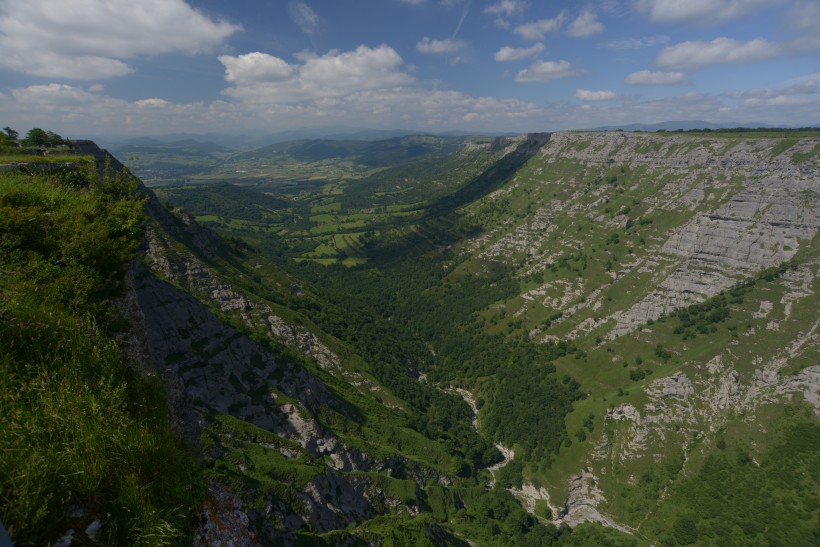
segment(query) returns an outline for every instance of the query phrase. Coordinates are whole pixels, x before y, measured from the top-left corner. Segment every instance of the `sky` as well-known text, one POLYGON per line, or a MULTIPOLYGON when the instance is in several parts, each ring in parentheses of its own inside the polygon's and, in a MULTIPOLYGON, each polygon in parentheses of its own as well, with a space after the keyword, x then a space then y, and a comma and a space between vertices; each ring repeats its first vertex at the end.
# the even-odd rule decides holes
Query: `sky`
POLYGON ((24 132, 38 126, 74 139, 99 135, 129 136, 186 133, 259 134, 317 128, 402 129, 422 131, 533 132, 679 120, 787 126, 820 124, 820 0, 229 0, 0 0, 0 124, 24 132))

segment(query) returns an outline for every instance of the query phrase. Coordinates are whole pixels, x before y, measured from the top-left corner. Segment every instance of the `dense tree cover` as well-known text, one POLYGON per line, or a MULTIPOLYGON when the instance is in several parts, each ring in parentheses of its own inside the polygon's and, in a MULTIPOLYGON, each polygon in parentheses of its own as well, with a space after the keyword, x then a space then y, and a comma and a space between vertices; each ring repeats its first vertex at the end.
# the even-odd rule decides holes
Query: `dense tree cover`
MULTIPOLYGON (((427 205, 421 221, 407 228, 399 218, 381 227, 378 237, 367 238, 364 249, 371 261, 366 265, 351 269, 340 266, 321 266, 313 262, 294 263, 288 259, 311 249, 299 247, 297 239, 269 234, 260 236, 231 224, 233 233, 252 236, 255 248, 298 277, 312 282, 317 297, 294 297, 283 302, 308 315, 321 329, 348 343, 369 363, 370 372, 415 410, 411 426, 431 438, 441 440, 453 454, 463 456, 466 466, 461 472, 492 463, 500 456, 493 446, 476 434, 470 423, 469 408, 460 399, 436 386, 499 374, 502 384, 492 398, 506 414, 492 413, 488 423, 493 439, 513 443, 523 440, 527 450, 555 451, 566 436, 562 419, 579 396, 577 383, 558 382, 549 361, 575 349, 569 344, 546 346, 534 343, 527 336, 512 338, 503 333, 489 334, 487 319, 481 312, 493 304, 518 294, 521 289, 512 269, 499 263, 488 263, 482 274, 456 273, 457 259, 441 248, 470 232, 455 209, 497 187, 525 163, 537 147, 525 144, 488 169, 480 153, 473 173, 457 189, 447 188, 438 199, 427 205), (525 370, 537 371, 533 404, 556 411, 548 417, 525 416, 531 409, 516 403, 517 375, 525 370), (417 381, 423 372, 432 386, 417 381), (506 427, 509 420, 518 422, 519 427, 506 427)), ((234 187, 217 200, 218 191, 164 190, 170 201, 184 200, 195 214, 225 214, 220 207, 232 208, 230 213, 243 218, 255 191, 234 187)), ((422 161, 345 186, 341 208, 375 199, 403 174, 424 179, 435 164, 422 161)), ((289 229, 309 229, 307 200, 295 200, 290 208, 289 229)), ((427 184, 409 184, 412 193, 431 186, 427 184)))
POLYGON ((556 454, 567 436, 564 418, 572 409, 573 402, 583 396, 576 381, 568 379, 565 384, 558 380, 551 365, 539 365, 532 363, 517 362, 499 370, 496 376, 495 389, 488 402, 484 423, 489 433, 506 444, 520 446, 537 460, 548 462, 552 454, 556 454))
POLYGON ((351 210, 398 205, 421 208, 447 195, 466 180, 476 176, 491 163, 493 156, 484 152, 474 152, 469 155, 470 161, 466 161, 464 156, 456 155, 445 158, 438 157, 422 159, 412 163, 400 165, 393 165, 360 180, 352 181, 346 184, 344 194, 338 197, 343 209, 351 210), (431 180, 437 181, 435 185, 425 184, 431 180))
POLYGON ((250 192, 232 184, 219 183, 197 187, 170 188, 160 189, 155 193, 163 197, 165 201, 188 211, 194 211, 199 216, 219 216, 228 219, 236 219, 260 222, 265 221, 273 223, 281 220, 282 216, 287 214, 283 209, 289 207, 289 203, 264 193, 250 192))
POLYGON ((367 282, 355 274, 369 275, 366 271, 353 272, 337 267, 331 276, 320 266, 308 263, 301 272, 310 277, 322 289, 323 301, 311 303, 303 298, 293 303, 325 331, 349 343, 369 364, 371 372, 396 395, 408 403, 416 413, 409 425, 430 438, 442 441, 450 452, 463 458, 468 467, 457 469, 461 474, 470 474, 475 467, 483 467, 499 461, 500 455, 496 449, 474 431, 470 422, 470 408, 459 397, 418 381, 419 370, 429 369, 433 356, 425 343, 415 335, 412 328, 396 328, 396 324, 410 327, 405 323, 396 321, 392 314, 395 304, 390 302, 390 297, 378 291, 380 287, 371 276, 367 282), (362 289, 354 294, 349 289, 354 285, 362 289))
POLYGON ((451 450, 464 452, 468 461, 489 463, 498 456, 482 442, 478 442, 470 427, 468 409, 462 402, 416 381, 417 371, 426 373, 429 381, 443 384, 495 375, 497 388, 489 395, 485 423, 487 433, 497 440, 545 455, 556 451, 567 436, 563 419, 581 395, 577 381, 559 381, 549 361, 577 350, 569 343, 535 344, 526 336, 508 339, 503 335, 488 335, 476 313, 498 301, 517 293, 520 285, 506 266, 488 264, 487 272, 481 275, 464 274, 458 281, 444 281, 455 266, 446 254, 431 253, 382 266, 352 269, 306 265, 300 270, 328 295, 332 295, 343 312, 333 323, 329 317, 335 313, 326 306, 312 317, 325 329, 356 344, 358 349, 378 364, 376 375, 400 396, 425 413, 423 419, 414 421, 414 428, 434 438, 445 438, 451 450))
POLYGON ((666 503, 677 515, 670 530, 660 534, 665 545, 686 545, 696 543, 730 545, 766 544, 771 545, 815 545, 820 537, 818 522, 818 493, 816 487, 820 482, 820 426, 814 421, 795 424, 784 431, 780 440, 765 453, 753 457, 749 446, 723 444, 718 453, 709 456, 697 475, 687 479, 678 487, 673 489, 670 498, 666 503))
POLYGON ((142 202, 134 192, 134 181, 123 177, 98 182, 94 167, 85 172, 37 174, 7 173, 0 174, 0 346, 0 492, 0 517, 17 545, 41 545, 55 542, 70 528, 81 531, 96 518, 102 525, 96 539, 105 544, 167 544, 187 540, 201 492, 196 466, 169 428, 161 387, 148 382, 125 366, 109 333, 119 324, 104 298, 122 289, 122 274, 141 237, 142 202))

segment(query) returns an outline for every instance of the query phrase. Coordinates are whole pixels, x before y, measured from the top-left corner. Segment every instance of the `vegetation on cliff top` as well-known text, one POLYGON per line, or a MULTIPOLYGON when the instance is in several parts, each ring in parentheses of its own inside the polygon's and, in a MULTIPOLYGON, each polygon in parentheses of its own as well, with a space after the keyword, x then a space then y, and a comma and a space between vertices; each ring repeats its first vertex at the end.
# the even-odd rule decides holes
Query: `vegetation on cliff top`
POLYGON ((196 465, 169 428, 162 388, 125 365, 113 336, 122 324, 107 299, 121 293, 125 268, 140 241, 143 201, 137 197, 135 181, 123 175, 98 181, 93 165, 83 169, 33 173, 0 172, 0 369, 0 516, 16 545, 40 545, 56 541, 71 528, 79 540, 87 528, 104 544, 171 544, 187 540, 202 491, 196 465))

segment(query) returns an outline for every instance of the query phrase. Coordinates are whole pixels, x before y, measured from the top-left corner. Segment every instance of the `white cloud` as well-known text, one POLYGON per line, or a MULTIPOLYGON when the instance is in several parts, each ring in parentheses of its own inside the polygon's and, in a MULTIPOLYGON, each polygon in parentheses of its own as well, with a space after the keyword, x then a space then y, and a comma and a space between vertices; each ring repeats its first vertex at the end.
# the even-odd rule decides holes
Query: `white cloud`
POLYGON ((567 34, 573 37, 586 37, 601 33, 604 29, 604 25, 599 21, 596 14, 590 10, 584 10, 570 25, 567 31, 567 34))
POLYGON ((646 70, 642 70, 628 75, 625 79, 625 83, 632 85, 669 85, 679 83, 683 81, 684 75, 682 72, 672 71, 667 72, 661 71, 654 72, 646 70))
POLYGON ((17 100, 23 103, 36 104, 46 107, 53 105, 57 103, 64 105, 80 104, 94 100, 98 96, 82 89, 63 84, 52 83, 43 85, 33 85, 26 88, 16 89, 12 90, 12 96, 17 100))
POLYGON ((134 105, 139 108, 145 107, 150 108, 165 108, 172 105, 170 102, 160 98, 149 98, 135 101, 134 105))
POLYGON ((534 63, 528 68, 520 71, 515 77, 515 81, 519 83, 528 83, 549 81, 575 75, 576 71, 572 70, 571 65, 568 61, 563 60, 555 62, 553 61, 543 61, 539 60, 534 63))
POLYGON ((582 89, 577 89, 575 95, 579 100, 588 101, 596 101, 611 100, 617 98, 617 93, 610 91, 594 91, 582 89))
POLYGON ((302 52, 299 56, 300 65, 291 65, 276 57, 259 52, 238 56, 222 56, 218 58, 226 68, 225 79, 233 85, 223 92, 227 95, 247 102, 262 103, 302 103, 325 98, 340 97, 357 91, 405 85, 414 82, 413 77, 398 69, 403 62, 397 52, 388 46, 382 45, 375 48, 360 46, 355 50, 346 52, 331 51, 322 56, 302 52))
POLYGON ((558 31, 563 24, 565 17, 565 13, 561 12, 558 16, 552 19, 544 19, 537 21, 520 25, 515 28, 514 32, 526 39, 534 41, 538 41, 543 40, 547 33, 558 31))
POLYGON ((283 60, 265 53, 254 52, 243 55, 237 56, 219 56, 219 61, 226 67, 225 79, 229 82, 273 82, 287 80, 292 76, 294 71, 293 67, 283 60))
POLYGON ((226 118, 233 120, 238 117, 235 106, 223 101, 216 101, 210 104, 198 103, 178 104, 159 98, 149 98, 131 102, 84 90, 70 85, 52 83, 21 88, 12 90, 11 103, 6 107, 0 105, 0 114, 15 127, 36 126, 47 127, 65 136, 72 138, 88 137, 90 131, 102 133, 141 135, 177 131, 183 128, 190 131, 208 131, 218 124, 224 126, 226 118))
POLYGON ((665 45, 670 41, 670 37, 666 35, 659 35, 655 36, 640 37, 617 40, 600 43, 599 47, 606 49, 617 50, 630 50, 641 49, 647 47, 653 47, 659 45, 665 45))
POLYGON ((456 91, 426 89, 415 83, 357 90, 331 96, 310 95, 300 102, 250 101, 226 101, 175 103, 158 97, 128 101, 66 85, 50 84, 14 89, 5 95, 0 92, 0 117, 4 123, 21 130, 34 126, 46 127, 70 138, 90 137, 90 132, 113 135, 140 135, 179 132, 206 133, 218 126, 222 131, 241 132, 282 130, 291 127, 325 127, 338 124, 382 129, 405 127, 428 131, 467 129, 500 132, 548 131, 634 123, 650 123, 668 120, 670 112, 679 112, 682 119, 737 123, 762 122, 777 125, 803 125, 816 122, 820 106, 820 74, 815 73, 798 80, 783 83, 780 87, 744 90, 723 96, 689 93, 657 100, 640 101, 635 97, 621 97, 623 101, 561 102, 540 106, 520 100, 475 96, 456 91))
POLYGON ((497 61, 516 61, 530 57, 542 52, 545 48, 543 43, 539 42, 528 48, 514 48, 507 46, 500 48, 494 55, 494 59, 497 61))
POLYGON ((0 67, 37 76, 79 79, 100 79, 125 75, 134 71, 124 60, 143 55, 154 55, 179 51, 193 54, 209 51, 242 27, 223 21, 213 21, 181 0, 28 0, 3 2, 0 17, 0 67))
POLYGON ((507 16, 505 17, 522 16, 528 4, 528 2, 524 0, 501 0, 501 1, 485 8, 484 13, 507 16))
POLYGON ((815 103, 820 99, 820 73, 799 78, 795 81, 789 82, 785 86, 778 88, 763 88, 731 92, 724 93, 725 97, 741 100, 745 106, 776 105, 795 105, 815 103))
POLYGON ((418 42, 416 47, 419 52, 426 54, 447 54, 456 52, 466 47, 466 42, 451 39, 441 40, 437 40, 431 39, 425 36, 420 42, 418 42))
POLYGON ((653 22, 668 23, 717 23, 746 16, 767 5, 773 5, 782 3, 786 0, 637 0, 636 5, 638 10, 649 17, 653 22))
POLYGON ((301 1, 293 1, 288 5, 290 17, 305 34, 310 35, 314 34, 317 30, 319 25, 319 18, 315 11, 305 2, 301 1))
POLYGON ((820 3, 816 0, 797 0, 787 15, 787 21, 791 27, 798 31, 805 32, 816 32, 820 27, 820 3))
POLYGON ((786 52, 781 45, 762 39, 757 39, 747 42, 743 42, 725 37, 721 37, 709 42, 697 41, 685 42, 665 48, 659 53, 656 61, 659 66, 666 67, 687 67, 694 68, 707 65, 725 63, 747 63, 768 60, 782 55, 786 52))

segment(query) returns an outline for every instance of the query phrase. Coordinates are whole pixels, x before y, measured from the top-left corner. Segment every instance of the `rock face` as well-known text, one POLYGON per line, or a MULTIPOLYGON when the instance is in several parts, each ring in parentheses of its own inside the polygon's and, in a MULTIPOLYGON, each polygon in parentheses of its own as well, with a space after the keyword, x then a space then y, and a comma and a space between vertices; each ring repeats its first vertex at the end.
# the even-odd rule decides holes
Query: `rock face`
MULTIPOLYGON (((521 267, 513 257, 524 256, 527 265, 520 274, 525 277, 555 266, 561 259, 585 249, 586 233, 567 232, 566 223, 585 225, 588 230, 609 233, 641 219, 630 217, 628 213, 600 215, 601 206, 617 195, 608 184, 583 186, 580 179, 614 166, 621 166, 626 191, 640 193, 644 187, 653 189, 639 204, 647 209, 642 219, 664 216, 689 217, 682 225, 641 242, 648 252, 640 258, 623 258, 611 272, 613 282, 652 275, 652 290, 623 308, 599 317, 579 320, 570 336, 578 337, 609 323, 608 339, 615 339, 681 307, 700 302, 728 288, 757 271, 786 262, 816 236, 820 223, 820 169, 815 161, 793 161, 793 155, 807 154, 820 142, 819 138, 803 138, 782 153, 774 154, 775 139, 734 139, 608 132, 604 133, 555 133, 537 156, 541 163, 528 177, 521 175, 489 198, 500 203, 520 185, 549 180, 563 191, 573 189, 568 195, 551 194, 549 199, 532 203, 535 209, 521 220, 509 217, 471 242, 466 248, 483 260, 497 260, 521 267), (582 167, 578 173, 563 180, 552 170, 571 161, 582 167)), ((574 314, 603 308, 602 292, 579 277, 568 285, 562 281, 548 283, 523 295, 530 307, 538 305, 564 313, 554 324, 573 319, 574 314)))
MULTIPOLYGON (((253 511, 228 485, 211 483, 198 537, 205 543, 244 545, 272 543, 300 530, 330 532, 390 511, 414 514, 421 508, 389 497, 364 471, 392 475, 398 468, 420 485, 431 479, 446 485, 446 479, 400 458, 375 458, 346 445, 323 425, 318 416, 328 408, 353 422, 359 418, 318 377, 328 374, 367 393, 382 389, 366 376, 344 368, 332 341, 286 319, 287 315, 221 279, 210 264, 226 243, 181 212, 167 212, 147 190, 150 223, 141 260, 134 264, 123 305, 133 325, 132 355, 166 384, 175 425, 194 443, 215 414, 231 415, 291 442, 277 450, 288 459, 310 458, 323 464, 322 471, 292 489, 289 500, 267 492, 264 511, 253 511), (263 333, 316 365, 309 369, 243 334, 243 326, 263 333)), ((581 275, 545 282, 521 295, 520 317, 531 307, 548 307, 551 325, 570 324, 561 335, 576 338, 602 333, 601 343, 629 335, 672 311, 709 298, 768 267, 786 262, 816 238, 820 222, 820 176, 815 162, 793 162, 792 154, 811 151, 818 139, 799 140, 787 154, 772 154, 773 143, 758 138, 731 143, 718 139, 604 133, 598 134, 555 134, 538 142, 540 166, 528 175, 537 181, 547 170, 571 159, 583 164, 578 177, 622 164, 637 173, 629 186, 654 185, 642 204, 644 219, 678 215, 673 228, 645 237, 646 253, 622 256, 597 287, 581 275), (623 280, 638 280, 652 289, 627 294, 618 310, 607 305, 607 295, 623 280)), ((801 395, 820 417, 820 365, 807 366, 792 376, 785 373, 791 359, 815 354, 820 344, 820 319, 789 343, 762 357, 736 354, 732 344, 703 364, 684 363, 675 371, 645 383, 637 400, 610 407, 604 419, 605 433, 570 478, 565 502, 552 513, 571 526, 590 520, 631 533, 635 531, 608 516, 617 500, 605 494, 612 468, 642 459, 660 462, 665 457, 657 447, 672 444, 686 456, 707 432, 719 431, 733 414, 753 413, 762 405, 801 395)), ((561 222, 582 218, 588 231, 624 231, 633 219, 626 213, 600 213, 608 199, 606 186, 582 188, 567 176, 568 195, 537 202, 524 221, 508 218, 467 244, 463 253, 516 266, 521 278, 540 274, 571 254, 600 252, 583 248, 583 235, 568 232, 561 222)), ((816 296, 819 261, 815 258, 784 274, 785 294, 760 305, 755 317, 769 322, 764 330, 791 329, 790 314, 816 296)), ((515 492, 534 512, 535 500, 550 501, 548 489, 527 483, 515 492)), ((486 198, 501 202, 524 182, 522 177, 486 198)), ((303 293, 298 284, 289 285, 294 296, 303 293)), ((530 335, 540 337, 546 330, 535 328, 530 335)), ((752 338, 753 330, 737 335, 752 338)))
POLYGON ((597 487, 597 478, 590 470, 585 468, 575 477, 571 480, 567 500, 559 516, 559 522, 565 522, 571 526, 575 526, 583 522, 597 522, 606 526, 617 529, 628 534, 633 534, 633 530, 617 523, 602 514, 598 509, 598 505, 605 501, 604 493, 597 487))
POLYGON ((253 547, 261 545, 256 536, 250 529, 250 520, 243 508, 241 500, 220 484, 212 482, 208 485, 207 500, 201 511, 201 519, 202 523, 194 538, 194 544, 212 547, 219 547, 230 545, 237 547, 253 547))
MULTIPOLYGON (((527 214, 507 214, 464 247, 463 253, 480 261, 500 261, 514 269, 528 289, 508 306, 518 310, 513 317, 537 317, 542 326, 530 330, 530 337, 547 342, 570 337, 583 341, 597 335, 599 347, 630 335, 651 341, 650 324, 679 309, 703 301, 758 275, 762 270, 778 267, 816 245, 820 219, 820 161, 801 161, 820 145, 818 137, 794 139, 783 152, 783 140, 609 133, 554 133, 529 168, 471 212, 479 222, 486 211, 505 210, 505 202, 525 199, 530 205, 527 214), (605 253, 616 255, 603 281, 585 265, 605 253), (612 250, 599 240, 616 233, 635 248, 612 250), (629 203, 620 196, 641 196, 629 203), (531 284, 543 273, 544 283, 531 284)), ((754 329, 737 333, 735 340, 703 363, 682 362, 676 372, 644 382, 638 402, 615 404, 605 413, 603 437, 579 465, 583 468, 571 477, 561 519, 573 525, 588 519, 618 528, 619 524, 605 514, 619 503, 604 496, 608 486, 615 480, 613 469, 637 462, 665 462, 664 446, 682 450, 684 463, 691 449, 725 426, 734 415, 754 416, 761 406, 801 397, 819 413, 818 365, 809 365, 795 374, 787 372, 790 361, 815 362, 820 342, 815 316, 805 329, 792 315, 799 307, 805 315, 817 298, 818 261, 814 253, 780 278, 786 292, 761 303, 753 318, 769 321, 764 330, 794 337, 788 345, 762 348, 741 355, 738 346, 753 346, 754 329)), ((539 499, 549 499, 549 495, 532 487, 539 499)))
MULTIPOLYGON (((390 476, 396 469, 420 485, 432 480, 447 484, 446 478, 429 469, 400 457, 376 458, 343 444, 317 417, 333 411, 355 425, 360 416, 303 365, 255 341, 224 319, 229 316, 250 329, 261 331, 329 373, 339 375, 366 393, 383 389, 360 373, 342 369, 340 359, 316 334, 303 327, 287 323, 267 305, 239 291, 218 276, 210 264, 216 259, 231 261, 231 257, 219 256, 229 246, 216 234, 199 226, 183 211, 167 211, 152 192, 140 185, 149 219, 142 247, 126 277, 126 292, 116 303, 132 327, 122 341, 123 351, 147 376, 158 377, 164 385, 173 427, 194 446, 199 444, 203 432, 211 425, 215 415, 230 415, 289 442, 279 445, 256 441, 260 447, 275 449, 286 458, 325 466, 323 471, 298 486, 283 484, 284 490, 291 489, 292 499, 282 499, 277 492, 256 492, 267 500, 264 512, 249 507, 232 485, 209 481, 200 524, 191 544, 247 546, 296 542, 296 531, 307 530, 320 533, 347 528, 351 523, 389 512, 417 513, 419 508, 391 497, 365 471, 390 476)), ((81 150, 116 171, 125 167, 88 141, 81 150)), ((449 537, 441 528, 430 528, 430 537, 449 537)), ((246 471, 245 463, 231 463, 241 475, 246 471)), ((301 295, 301 289, 292 283, 292 294, 301 295)))
POLYGON ((308 415, 317 412, 321 405, 330 405, 344 412, 344 406, 332 396, 322 384, 303 369, 262 348, 215 317, 207 307, 183 291, 141 269, 135 272, 133 288, 144 320, 148 353, 161 371, 180 381, 185 394, 196 408, 232 414, 259 427, 287 438, 301 441, 315 450, 320 446, 321 429, 309 419, 297 420, 289 417, 300 412, 292 408, 279 407, 275 394, 280 393, 299 401, 308 415))

